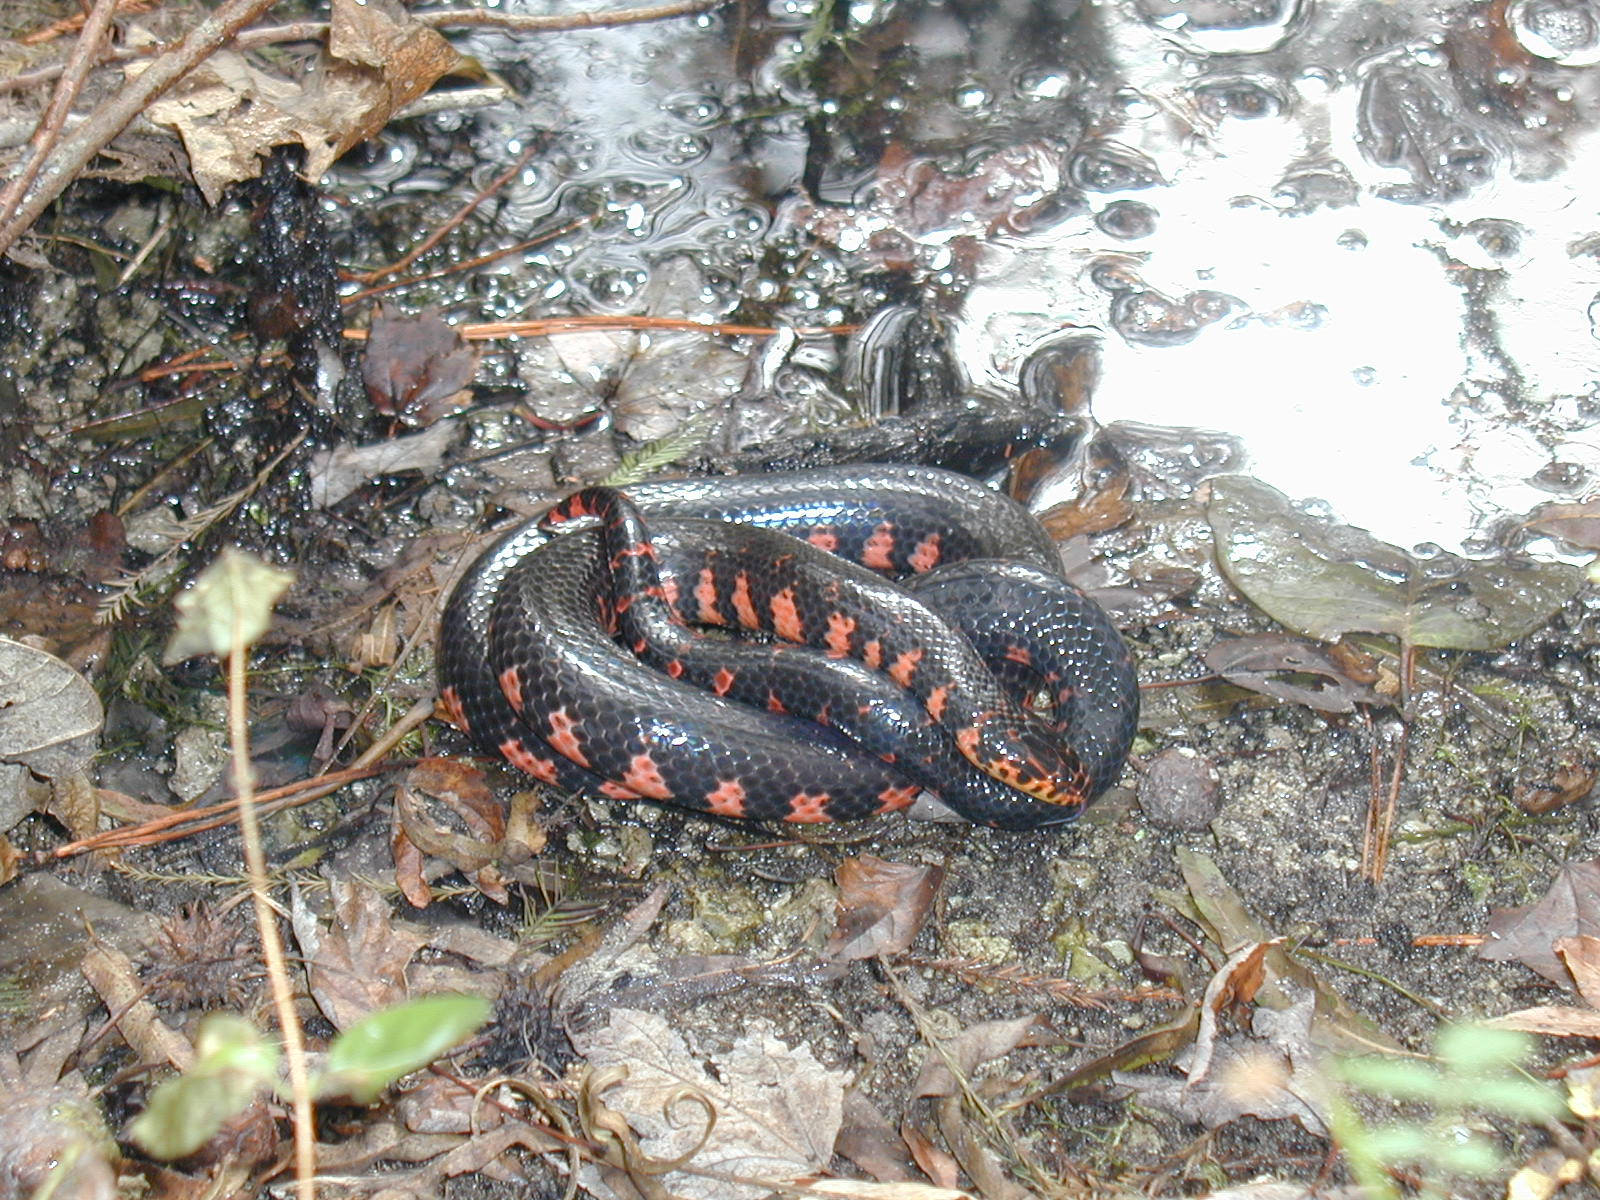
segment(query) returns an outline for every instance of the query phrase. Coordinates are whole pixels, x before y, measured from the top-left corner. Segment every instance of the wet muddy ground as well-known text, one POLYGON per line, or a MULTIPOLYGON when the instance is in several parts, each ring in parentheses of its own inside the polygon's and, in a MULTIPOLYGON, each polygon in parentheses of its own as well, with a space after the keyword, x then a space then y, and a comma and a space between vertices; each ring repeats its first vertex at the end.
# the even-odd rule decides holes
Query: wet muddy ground
MULTIPOLYGON (((284 783, 355 753, 434 688, 430 653, 441 595, 489 527, 623 468, 637 476, 914 407, 930 376, 991 406, 1043 397, 1082 423, 1073 445, 1030 459, 1020 489, 1063 543, 1066 561, 1125 629, 1144 687, 1141 732, 1125 779, 1071 829, 1020 834, 898 817, 812 830, 752 828, 657 808, 539 793, 508 768, 478 761, 496 806, 526 820, 512 832, 426 809, 438 828, 496 842, 488 868, 447 838, 398 852, 394 772, 274 817, 268 847, 308 959, 317 918, 348 939, 356 975, 404 943, 395 978, 467 980, 497 997, 496 1023, 465 1075, 518 1074, 581 1106, 552 1082, 627 1061, 696 1086, 843 1176, 955 1184, 983 1194, 1193 1194, 1258 1180, 1348 1182, 1326 1139, 1339 1053, 1430 1050, 1441 1023, 1597 999, 1551 942, 1592 932, 1591 898, 1569 868, 1594 859, 1596 601, 1578 568, 1592 545, 1600 278, 1594 186, 1579 167, 1592 142, 1600 9, 1576 2, 1400 6, 1134 2, 1123 4, 767 6, 586 33, 453 35, 488 80, 488 97, 392 124, 310 187, 281 158, 211 208, 190 185, 84 182, 0 277, 3 633, 31 638, 92 680, 105 709, 93 779, 119 820, 226 795, 221 677, 207 659, 162 666, 173 592, 230 542, 297 572, 252 674, 253 738, 263 787, 284 783), (380 343, 378 301, 389 316, 431 313, 459 328, 548 317, 684 318, 774 331, 726 335, 640 326, 470 340, 431 327, 380 343), (890 304, 921 316, 932 348, 888 388, 850 374, 845 334, 890 304), (1497 910, 1537 902, 1556 882, 1573 898, 1497 962, 1476 952, 1497 910), (486 200, 380 297, 355 275, 398 257, 480 191, 486 200), (391 370, 382 386, 347 329, 369 332, 391 370), (1394 813, 1380 880, 1368 826, 1394 813), (909 872, 859 887, 864 855, 909 872), (820 1127, 776 1116, 785 1084, 820 1127), (930 1081, 923 1062, 946 1055, 968 1082, 930 1081), (1259 634, 1261 656, 1240 666, 1226 649, 1259 634), (907 948, 884 927, 925 920, 907 948)), ((159 936, 139 913, 169 918, 196 901, 242 925, 237 840, 226 831, 51 868, 76 891, 46 894, 31 863, 9 890, 7 974, 63 1001, 16 1007, 6 1021, 19 1052, 34 1013, 76 1021, 76 922, 29 918, 97 896, 146 981, 182 962, 155 997, 177 1028, 218 1007, 266 1017, 259 979, 194 966, 254 962, 253 938, 192 917, 159 936)), ((1500 1160, 1479 1180, 1443 1172, 1426 1154, 1392 1160, 1401 1184, 1487 1196, 1549 1144, 1570 1158, 1600 1130, 1569 1112, 1563 1141, 1536 1120, 1348 1090, 1362 1116, 1494 1144, 1500 1160)), ((8 793, 18 850, 43 852, 88 828, 60 791, 8 793)), ((77 1058, 116 1130, 145 1100, 136 1055, 119 1044, 77 1058)), ((486 1159, 507 1194, 559 1194, 568 1160, 528 1146, 486 1159)), ((728 1117, 722 1174, 763 1179, 801 1168, 728 1117)), ((658 1159, 683 1152, 645 1085, 615 1103, 658 1159)), ((422 1121, 402 1121, 415 1194, 480 1185, 420 1166, 422 1121)), ((579 1178, 598 1195, 649 1194, 650 1175, 614 1164, 579 1178)), ((1583 1061, 1592 1041, 1548 1038, 1531 1051, 1535 1074, 1583 1061)), ((466 740, 434 722, 395 753, 467 756, 466 740)), ((677 1171, 671 1195, 759 1195, 757 1186, 677 1171)), ((159 129, 136 129, 138 163, 153 174, 159 129)), ((261 1171, 274 1149, 235 1153, 261 1171)), ((1456 1064, 1445 1090, 1477 1087, 1456 1064)), ((327 1141, 358 1137, 355 1113, 327 1141)))

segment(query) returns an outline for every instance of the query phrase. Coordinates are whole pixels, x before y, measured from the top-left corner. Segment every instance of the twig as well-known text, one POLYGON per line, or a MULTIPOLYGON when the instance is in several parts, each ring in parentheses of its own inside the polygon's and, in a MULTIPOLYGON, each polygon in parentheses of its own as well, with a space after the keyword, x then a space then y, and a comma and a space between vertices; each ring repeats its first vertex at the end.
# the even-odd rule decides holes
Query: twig
POLYGON ((309 1076, 306 1065, 304 1038, 295 1008, 276 916, 268 895, 269 881, 255 801, 255 778, 249 755, 248 722, 245 673, 247 644, 240 607, 234 606, 232 649, 228 659, 228 718, 239 819, 252 898, 278 1022, 283 1039, 293 1103, 297 1193, 301 1200, 315 1200, 315 1136, 309 1076))
MULTIPOLYGON (((87 30, 88 22, 93 20, 93 13, 87 18, 81 12, 16 38, 18 45, 32 46, 51 41, 60 36, 82 29, 87 30)), ((152 0, 115 0, 114 12, 126 14, 147 11, 152 5, 152 0)))
POLYGON ((356 274, 352 278, 365 285, 372 285, 384 277, 404 270, 441 241, 452 230, 458 227, 479 206, 513 179, 543 146, 537 138, 508 168, 472 197, 411 250, 393 263, 367 272, 356 274))
POLYGON ((678 0, 674 2, 636 8, 553 16, 513 14, 487 9, 444 9, 413 13, 416 21, 436 27, 491 26, 500 29, 523 32, 576 30, 655 21, 702 13, 723 6, 729 0, 678 0))
POLYGON ((135 117, 232 36, 271 7, 275 0, 227 0, 218 10, 202 19, 176 46, 157 57, 148 68, 95 110, 68 139, 59 144, 44 162, 34 191, 22 197, 14 212, 6 217, 0 209, 0 255, 5 253, 21 235, 29 229, 68 184, 75 179, 101 149, 111 142, 135 117))
POLYGON ((50 150, 58 140, 75 101, 88 74, 96 64, 115 12, 117 0, 97 0, 65 65, 49 105, 39 121, 30 140, 29 152, 18 172, 0 195, 0 221, 14 211, 37 176, 50 150))

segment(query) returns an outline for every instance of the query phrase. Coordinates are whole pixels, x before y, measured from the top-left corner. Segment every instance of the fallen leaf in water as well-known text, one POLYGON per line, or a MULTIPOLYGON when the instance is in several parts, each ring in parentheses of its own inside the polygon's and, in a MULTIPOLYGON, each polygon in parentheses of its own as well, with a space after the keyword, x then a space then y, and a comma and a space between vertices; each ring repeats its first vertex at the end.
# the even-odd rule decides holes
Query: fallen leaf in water
POLYGON ((1556 503, 1546 504, 1535 508, 1521 528, 1558 539, 1572 546, 1590 550, 1600 549, 1600 501, 1592 500, 1587 502, 1570 504, 1556 503))
POLYGON ((1233 585, 1278 622, 1302 634, 1330 641, 1357 631, 1393 635, 1412 645, 1469 650, 1496 649, 1543 625, 1582 586, 1583 572, 1565 564, 1470 560, 1442 554, 1423 561, 1362 531, 1315 518, 1294 507, 1283 493, 1247 476, 1227 476, 1212 480, 1207 515, 1215 537, 1218 562, 1233 585))
POLYGON ((462 341, 458 331, 434 309, 411 315, 392 315, 380 306, 372 319, 362 366, 363 381, 370 399, 379 411, 412 426, 427 426, 458 410, 469 397, 467 387, 476 372, 481 352, 476 347, 462 341))

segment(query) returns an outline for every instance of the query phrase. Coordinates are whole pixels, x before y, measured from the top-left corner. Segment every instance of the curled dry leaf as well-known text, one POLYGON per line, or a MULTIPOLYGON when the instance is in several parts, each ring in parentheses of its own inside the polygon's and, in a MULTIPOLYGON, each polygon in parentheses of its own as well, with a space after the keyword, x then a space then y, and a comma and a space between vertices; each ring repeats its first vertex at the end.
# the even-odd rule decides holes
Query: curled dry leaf
POLYGON ((840 890, 835 928, 823 953, 836 958, 859 959, 905 952, 910 947, 927 916, 944 874, 941 868, 900 865, 865 855, 842 862, 835 875, 840 890))
MULTIPOLYGON (((329 44, 314 70, 294 79, 257 69, 246 55, 224 49, 212 55, 145 111, 152 122, 173 127, 183 140, 194 179, 209 203, 216 204, 227 184, 256 177, 264 157, 280 144, 300 144, 306 148, 305 173, 315 180, 342 154, 384 127, 398 109, 426 92, 438 78, 457 68, 461 59, 443 36, 414 20, 393 0, 333 0, 329 44)), ((125 68, 130 76, 140 73, 148 64, 140 61, 125 68)))
POLYGON ((392 843, 400 885, 412 903, 423 907, 431 899, 416 851, 438 858, 471 877, 485 895, 501 904, 510 899, 499 867, 523 863, 543 850, 545 835, 531 815, 538 802, 535 792, 518 792, 508 812, 489 787, 481 771, 454 760, 429 757, 418 762, 396 790, 392 843))
POLYGON ((969 1081, 974 1071, 983 1064, 1001 1057, 1020 1045, 1035 1044, 1040 1025, 1038 1016, 1032 1016, 978 1023, 928 1049, 912 1092, 916 1097, 960 1095, 962 1090, 956 1073, 969 1081))
POLYGON ((824 1068, 805 1045, 789 1047, 760 1022, 736 1036, 728 1050, 707 1059, 695 1054, 664 1016, 614 1007, 603 1026, 574 1031, 573 1044, 588 1063, 592 1076, 606 1081, 596 1097, 617 1135, 637 1138, 638 1150, 659 1165, 693 1152, 690 1166, 721 1177, 670 1171, 659 1178, 668 1193, 696 1200, 756 1200, 777 1186, 826 1167, 841 1123, 845 1073, 824 1068))
POLYGON ((1206 652, 1205 664, 1234 685, 1290 702, 1333 713, 1351 713, 1357 704, 1385 704, 1384 697, 1348 676, 1340 662, 1311 642, 1278 634, 1269 634, 1220 640, 1206 652))
POLYGON ((1517 783, 1512 798, 1520 809, 1531 814, 1540 815, 1552 812, 1583 799, 1593 791, 1600 771, 1594 762, 1569 760, 1552 764, 1548 774, 1536 779, 1517 783))

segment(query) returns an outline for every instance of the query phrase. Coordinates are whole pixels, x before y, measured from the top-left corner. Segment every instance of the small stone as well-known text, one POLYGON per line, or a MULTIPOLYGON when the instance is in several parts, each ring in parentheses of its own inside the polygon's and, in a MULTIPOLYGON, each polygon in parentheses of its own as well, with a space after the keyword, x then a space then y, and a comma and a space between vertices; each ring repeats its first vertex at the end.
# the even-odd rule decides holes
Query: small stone
POLYGON ((1177 748, 1162 752, 1152 760, 1139 784, 1138 801, 1148 821, 1158 828, 1182 830, 1199 830, 1207 828, 1216 817, 1221 807, 1220 779, 1210 762, 1188 748, 1177 748))

